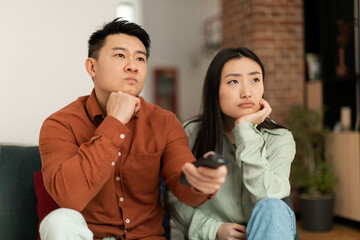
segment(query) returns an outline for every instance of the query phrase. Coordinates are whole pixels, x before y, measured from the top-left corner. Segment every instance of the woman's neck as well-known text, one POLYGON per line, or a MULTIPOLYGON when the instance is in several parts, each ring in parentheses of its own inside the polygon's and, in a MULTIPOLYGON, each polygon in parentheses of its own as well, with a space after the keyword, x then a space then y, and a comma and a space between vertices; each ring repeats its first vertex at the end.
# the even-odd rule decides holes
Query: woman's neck
POLYGON ((225 134, 228 138, 233 145, 235 142, 232 134, 232 130, 234 127, 235 119, 225 116, 223 120, 224 132, 225 134))

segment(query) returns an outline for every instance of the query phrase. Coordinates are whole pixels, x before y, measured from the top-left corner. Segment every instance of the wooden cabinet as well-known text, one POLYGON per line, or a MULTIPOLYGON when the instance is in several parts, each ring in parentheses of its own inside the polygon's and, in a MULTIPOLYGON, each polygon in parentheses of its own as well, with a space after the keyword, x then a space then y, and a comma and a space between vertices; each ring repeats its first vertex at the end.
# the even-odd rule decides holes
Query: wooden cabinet
POLYGON ((316 111, 317 111, 321 112, 323 109, 323 84, 321 80, 316 80, 318 81, 314 81, 306 82, 306 93, 305 97, 306 101, 306 108, 316 111))
POLYGON ((332 162, 334 167, 335 174, 338 178, 336 187, 335 188, 335 215, 341 217, 357 221, 360 221, 360 149, 360 132, 348 131, 346 132, 341 132, 331 133, 327 141, 327 147, 328 151, 331 155, 332 162))

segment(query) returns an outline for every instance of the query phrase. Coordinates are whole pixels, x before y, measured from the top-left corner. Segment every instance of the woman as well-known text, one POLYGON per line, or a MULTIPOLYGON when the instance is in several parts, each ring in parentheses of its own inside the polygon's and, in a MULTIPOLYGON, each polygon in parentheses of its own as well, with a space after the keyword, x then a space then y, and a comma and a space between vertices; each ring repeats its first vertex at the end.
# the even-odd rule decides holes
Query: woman
POLYGON ((269 119, 271 108, 268 102, 263 99, 265 70, 259 58, 247 48, 223 49, 215 56, 208 69, 203 88, 202 113, 198 119, 184 123, 185 130, 189 139, 189 143, 194 155, 198 158, 202 156, 207 152, 214 149, 228 160, 228 173, 226 181, 213 199, 207 201, 196 209, 181 203, 170 192, 167 200, 168 213, 188 239, 267 239, 294 239, 296 228, 294 213, 281 199, 288 196, 290 192, 289 178, 291 163, 295 154, 295 144, 291 132, 269 119))

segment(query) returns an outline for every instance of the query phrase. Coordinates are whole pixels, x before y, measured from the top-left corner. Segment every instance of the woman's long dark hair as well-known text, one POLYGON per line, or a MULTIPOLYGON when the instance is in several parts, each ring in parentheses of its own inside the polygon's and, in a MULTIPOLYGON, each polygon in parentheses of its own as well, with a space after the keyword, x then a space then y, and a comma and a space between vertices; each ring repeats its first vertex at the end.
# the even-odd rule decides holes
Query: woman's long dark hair
MULTIPOLYGON (((263 79, 265 78, 265 70, 263 65, 259 58, 250 50, 243 47, 237 48, 227 48, 220 51, 214 58, 209 66, 205 79, 203 87, 201 111, 201 114, 199 118, 200 122, 198 135, 192 150, 196 158, 202 157, 206 152, 215 150, 218 153, 222 153, 223 134, 224 130, 223 122, 224 116, 221 110, 219 100, 219 90, 222 71, 225 64, 232 59, 239 59, 243 57, 246 57, 251 59, 258 63, 261 68, 263 79)), ((258 129, 265 128, 271 129, 282 128, 282 126, 276 124, 267 117, 262 123, 258 125, 258 129)))

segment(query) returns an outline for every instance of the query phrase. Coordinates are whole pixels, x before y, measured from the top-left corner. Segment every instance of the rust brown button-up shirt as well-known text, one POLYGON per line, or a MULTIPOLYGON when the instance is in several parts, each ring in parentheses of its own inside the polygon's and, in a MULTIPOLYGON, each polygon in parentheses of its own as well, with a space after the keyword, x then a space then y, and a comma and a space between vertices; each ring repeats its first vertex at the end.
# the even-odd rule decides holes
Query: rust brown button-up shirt
POLYGON ((91 95, 82 97, 52 115, 45 120, 41 129, 39 144, 42 161, 42 169, 45 185, 49 193, 60 206, 73 209, 82 213, 90 229, 96 238, 115 236, 128 239, 164 239, 162 226, 163 210, 159 196, 159 182, 160 176, 179 200, 190 205, 198 205, 205 201, 209 196, 201 193, 192 188, 181 185, 179 180, 184 162, 191 162, 195 160, 189 148, 188 139, 180 123, 174 114, 155 105, 148 103, 141 97, 141 110, 125 125, 111 116, 106 117, 102 112, 93 91, 91 95))

